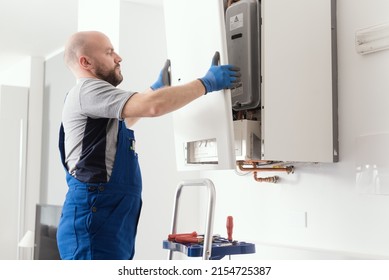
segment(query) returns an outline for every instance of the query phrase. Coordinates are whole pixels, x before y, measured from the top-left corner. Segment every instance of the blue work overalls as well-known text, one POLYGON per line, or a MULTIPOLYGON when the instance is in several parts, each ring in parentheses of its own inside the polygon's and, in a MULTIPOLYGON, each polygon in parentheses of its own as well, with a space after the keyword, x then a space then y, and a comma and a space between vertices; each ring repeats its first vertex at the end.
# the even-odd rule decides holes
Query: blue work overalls
MULTIPOLYGON (((142 187, 141 174, 135 147, 134 131, 126 128, 124 121, 119 121, 117 148, 114 165, 109 182, 105 183, 85 183, 78 180, 67 172, 66 178, 69 187, 64 204, 57 234, 57 241, 61 259, 132 259, 134 254, 135 237, 142 204, 141 195, 142 187)), ((62 161, 65 167, 64 138, 63 128, 61 125, 60 139, 59 143, 62 161)))

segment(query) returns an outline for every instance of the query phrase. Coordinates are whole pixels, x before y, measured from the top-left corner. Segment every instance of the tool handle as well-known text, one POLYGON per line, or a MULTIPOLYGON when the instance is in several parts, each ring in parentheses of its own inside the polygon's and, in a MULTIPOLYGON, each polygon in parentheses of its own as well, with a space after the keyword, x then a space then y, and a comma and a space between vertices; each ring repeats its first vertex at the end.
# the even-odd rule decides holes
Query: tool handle
POLYGON ((170 86, 171 84, 171 72, 170 74, 171 63, 170 59, 167 59, 164 66, 162 70, 162 79, 163 85, 165 85, 170 86))
POLYGON ((216 51, 212 59, 212 65, 216 66, 219 65, 220 59, 220 53, 217 51, 216 51))
POLYGON ((227 219, 226 226, 227 230, 228 240, 231 241, 233 240, 232 236, 233 230, 233 218, 232 216, 228 216, 227 219))
POLYGON ((168 240, 171 241, 176 241, 177 237, 179 238, 180 237, 197 237, 197 232, 193 231, 195 232, 189 233, 181 233, 169 234, 168 236, 168 240))
POLYGON ((188 235, 181 235, 183 236, 178 236, 175 238, 175 242, 182 243, 199 243, 203 241, 204 239, 199 237, 195 237, 188 235))

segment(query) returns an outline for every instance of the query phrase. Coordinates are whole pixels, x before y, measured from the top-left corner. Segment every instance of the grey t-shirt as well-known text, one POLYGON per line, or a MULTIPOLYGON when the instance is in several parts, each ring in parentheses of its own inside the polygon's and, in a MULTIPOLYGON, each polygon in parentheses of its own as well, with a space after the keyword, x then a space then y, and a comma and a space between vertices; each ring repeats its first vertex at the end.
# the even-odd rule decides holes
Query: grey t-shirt
POLYGON ((111 175, 116 153, 118 125, 121 118, 121 114, 124 106, 127 101, 135 92, 127 91, 119 89, 104 81, 99 79, 87 78, 83 78, 78 80, 77 84, 70 90, 66 97, 63 109, 62 119, 65 135, 65 163, 70 174, 76 178, 83 182, 96 183, 103 183, 108 182, 111 175))

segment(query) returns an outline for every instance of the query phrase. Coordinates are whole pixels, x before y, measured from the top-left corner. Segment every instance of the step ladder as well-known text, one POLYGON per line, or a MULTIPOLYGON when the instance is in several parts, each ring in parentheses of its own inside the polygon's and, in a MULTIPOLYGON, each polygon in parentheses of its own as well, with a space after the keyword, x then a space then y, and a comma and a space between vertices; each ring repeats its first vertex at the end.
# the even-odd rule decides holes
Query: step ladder
MULTIPOLYGON (((178 214, 179 204, 182 191, 184 187, 206 187, 208 191, 208 205, 206 215, 206 221, 204 239, 203 252, 202 254, 203 260, 209 260, 212 252, 212 240, 213 232, 214 212, 216 196, 216 193, 214 185, 212 181, 208 179, 199 179, 197 180, 193 180, 183 181, 179 183, 176 189, 176 193, 174 201, 173 215, 172 222, 171 233, 175 234, 177 230, 178 214)), ((178 248, 175 250, 171 248, 168 255, 169 260, 172 260, 174 251, 182 251, 178 248)))
POLYGON ((182 191, 184 187, 206 187, 208 191, 208 205, 206 215, 206 219, 204 239, 203 244, 182 243, 166 240, 163 241, 163 248, 169 250, 168 259, 172 261, 174 252, 180 252, 185 254, 190 257, 201 257, 202 255, 203 260, 214 260, 221 259, 228 255, 248 254, 255 253, 255 244, 235 241, 232 242, 225 238, 217 237, 215 242, 213 239, 213 228, 216 193, 214 185, 212 181, 208 179, 200 179, 194 180, 184 181, 178 184, 174 201, 173 215, 172 220, 171 234, 176 234, 177 232, 178 212, 182 191))

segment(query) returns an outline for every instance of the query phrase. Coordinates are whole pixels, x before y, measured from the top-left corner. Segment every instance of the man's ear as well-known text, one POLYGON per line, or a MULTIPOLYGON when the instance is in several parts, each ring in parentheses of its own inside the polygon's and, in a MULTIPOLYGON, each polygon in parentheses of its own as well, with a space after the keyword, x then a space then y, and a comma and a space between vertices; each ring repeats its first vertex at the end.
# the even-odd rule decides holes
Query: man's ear
POLYGON ((91 64, 88 57, 84 56, 81 56, 79 59, 79 63, 81 67, 85 69, 89 69, 91 66, 91 64))

